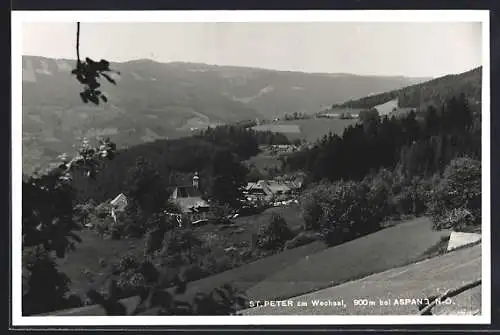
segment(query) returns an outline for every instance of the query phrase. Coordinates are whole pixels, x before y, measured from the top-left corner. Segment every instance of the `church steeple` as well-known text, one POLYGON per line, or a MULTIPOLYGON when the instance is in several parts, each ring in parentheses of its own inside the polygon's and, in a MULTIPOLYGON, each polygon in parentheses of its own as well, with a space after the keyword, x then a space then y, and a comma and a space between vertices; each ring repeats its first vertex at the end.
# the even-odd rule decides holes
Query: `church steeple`
POLYGON ((195 172, 193 178, 192 182, 195 189, 199 189, 199 179, 198 172, 195 172))

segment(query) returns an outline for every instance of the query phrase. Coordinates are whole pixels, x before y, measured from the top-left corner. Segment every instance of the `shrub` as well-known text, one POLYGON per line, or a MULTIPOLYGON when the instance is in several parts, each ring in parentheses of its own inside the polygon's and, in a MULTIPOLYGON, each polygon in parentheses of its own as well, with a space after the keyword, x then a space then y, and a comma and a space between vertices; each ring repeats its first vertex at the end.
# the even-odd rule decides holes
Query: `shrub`
POLYGON ((375 231, 380 228, 381 214, 377 211, 381 210, 376 207, 373 209, 369 201, 371 188, 365 183, 358 183, 351 181, 340 181, 331 184, 323 183, 315 186, 304 194, 301 200, 303 215, 310 222, 306 222, 306 226, 321 232, 326 242, 330 245, 341 243, 356 237, 364 235, 375 231))
POLYGON ((446 210, 439 218, 438 225, 439 229, 452 229, 460 231, 464 230, 475 225, 476 219, 474 215, 467 209, 463 208, 457 208, 459 209, 446 210))
POLYGON ((139 293, 142 289, 155 283, 159 280, 160 272, 149 260, 140 260, 133 255, 129 254, 124 256, 114 267, 113 271, 113 275, 117 277, 116 285, 117 293, 120 297, 127 297, 139 293))
POLYGON ((376 175, 370 178, 367 178, 363 181, 368 189, 367 198, 368 203, 371 207, 373 212, 374 220, 381 221, 383 220, 391 214, 390 199, 391 194, 394 181, 392 175, 389 171, 385 169, 381 169, 376 175))
POLYGON ((127 206, 124 212, 120 213, 120 215, 117 220, 118 224, 116 225, 117 229, 117 233, 123 234, 122 237, 142 237, 146 233, 148 229, 149 217, 145 215, 141 209, 137 206, 127 206))
POLYGON ((305 225, 304 230, 319 230, 324 207, 328 205, 326 203, 329 198, 329 184, 325 183, 320 183, 310 187, 303 192, 299 200, 301 207, 302 216, 304 220, 305 225))
POLYGON ((258 248, 269 250, 276 250, 280 249, 284 246, 285 242, 294 237, 292 232, 288 226, 284 218, 280 214, 273 213, 271 220, 267 225, 261 227, 258 234, 257 245, 258 248))
POLYGON ((163 268, 168 268, 173 270, 173 272, 178 273, 183 266, 195 263, 200 259, 206 255, 208 251, 202 240, 195 235, 190 229, 183 228, 169 231, 165 234, 165 237, 161 251, 159 253, 159 258, 163 268))
POLYGON ((431 197, 429 206, 435 229, 461 229, 468 227, 480 225, 481 221, 481 162, 466 157, 462 157, 452 160, 445 170, 442 179, 433 191, 431 197))
POLYGON ((146 234, 146 239, 145 254, 152 254, 161 251, 164 243, 166 234, 169 230, 177 229, 173 227, 179 226, 177 220, 162 213, 158 214, 154 214, 149 218, 147 226, 148 226, 148 231, 146 234))
POLYGON ((52 256, 45 250, 39 247, 35 247, 30 250, 26 249, 23 253, 23 301, 22 306, 24 315, 30 315, 44 313, 59 309, 77 307, 74 305, 81 305, 81 302, 75 301, 76 297, 68 296, 70 279, 63 273, 58 270, 57 265, 52 256))
POLYGON ((409 181, 403 183, 400 191, 394 198, 395 204, 400 215, 421 215, 426 213, 432 187, 432 180, 425 180, 419 177, 414 177, 409 181))

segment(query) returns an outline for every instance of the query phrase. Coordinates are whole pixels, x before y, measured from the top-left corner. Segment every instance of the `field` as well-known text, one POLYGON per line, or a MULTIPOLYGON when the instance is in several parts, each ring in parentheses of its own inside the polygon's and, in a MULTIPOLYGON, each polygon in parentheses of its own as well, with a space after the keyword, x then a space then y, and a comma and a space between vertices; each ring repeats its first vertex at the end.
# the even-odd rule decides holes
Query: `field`
POLYGON ((254 129, 265 131, 267 130, 275 132, 281 132, 287 135, 291 140, 299 138, 310 143, 314 142, 331 132, 338 135, 342 135, 344 129, 351 125, 355 124, 358 120, 356 119, 351 119, 345 120, 329 118, 310 118, 312 119, 296 120, 285 120, 273 122, 274 123, 254 127, 254 129))
MULTIPOLYGON (((123 255, 130 253, 141 257, 144 249, 144 239, 104 240, 92 231, 86 229, 79 233, 83 241, 79 244, 74 252, 68 253, 65 259, 57 260, 61 271, 70 277, 71 281, 70 290, 78 294, 84 294, 89 287, 89 281, 95 280, 99 282, 105 277, 111 264, 120 260, 123 255), (99 262, 100 257, 106 261, 106 266, 101 266, 99 262)), ((261 224, 269 223, 272 213, 276 212, 282 215, 292 229, 298 229, 302 224, 302 220, 299 215, 297 207, 294 205, 289 207, 271 208, 260 214, 235 219, 235 224, 228 229, 221 229, 222 226, 206 225, 196 228, 195 233, 205 240, 208 236, 213 240, 212 251, 217 255, 223 255, 225 248, 235 245, 251 244, 253 234, 257 232, 261 224)))
MULTIPOLYGON (((430 221, 426 218, 419 218, 410 221, 401 223, 364 237, 328 249, 322 242, 316 242, 270 256, 231 270, 227 271, 190 283, 183 299, 191 299, 197 291, 207 291, 226 283, 230 283, 241 289, 246 290, 251 299, 271 299, 301 295, 311 291, 335 285, 374 273, 415 262, 426 257, 428 250, 442 241, 442 236, 450 235, 448 231, 437 232, 432 231, 430 221), (349 259, 344 255, 350 255, 349 259)), ((97 315, 101 312, 98 306, 87 308, 80 312, 74 311, 80 315, 97 315)), ((290 226, 294 225, 292 221, 295 215, 291 209, 283 215, 288 215, 290 226)), ((250 219, 244 218, 249 220, 249 232, 258 225, 250 219)), ((128 298, 129 304, 133 303, 136 298, 128 298)), ((239 223, 244 225, 244 220, 239 223)))
POLYGON ((258 169, 261 171, 264 171, 268 169, 272 169, 274 168, 281 169, 283 165, 282 161, 278 158, 278 156, 267 154, 269 153, 259 153, 259 154, 250 158, 247 162, 248 164, 252 164, 258 169))
POLYGON ((82 239, 82 243, 77 244, 75 252, 67 253, 66 258, 62 259, 57 259, 60 271, 64 273, 71 279, 70 290, 77 294, 84 294, 94 280, 100 282, 109 273, 110 265, 114 262, 118 262, 126 253, 131 253, 139 256, 143 254, 144 246, 144 240, 140 239, 128 239, 120 240, 102 239, 98 234, 91 230, 86 229, 78 233, 82 239), (103 267, 99 263, 99 259, 104 259, 106 263, 103 267))
MULTIPOLYGON (((360 279, 329 288, 293 298, 294 301, 309 302, 315 300, 325 301, 331 299, 344 300, 345 308, 331 307, 314 307, 310 302, 307 307, 292 306, 287 308, 265 307, 249 309, 242 314, 251 315, 275 315, 279 314, 294 315, 405 315, 418 314, 418 307, 414 304, 394 305, 394 299, 420 299, 427 298, 446 291, 455 289, 474 282, 481 278, 481 245, 455 251, 427 260, 402 267, 395 268, 360 279), (354 306, 353 299, 367 299, 368 304, 364 306, 354 306), (387 303, 380 305, 380 300, 387 303)), ((481 311, 481 285, 451 298, 452 304, 438 304, 431 312, 436 315, 443 314, 459 315, 462 313, 470 315, 481 311)))
POLYGON ((300 260, 296 263, 282 270, 273 272, 260 283, 249 289, 248 293, 251 298, 256 299, 283 298, 294 296, 326 287, 335 285, 367 275, 410 263, 418 260, 427 252, 429 248, 439 243, 442 236, 450 235, 448 231, 435 232, 431 230, 432 224, 428 218, 418 218, 377 232, 337 246, 328 249, 300 260))

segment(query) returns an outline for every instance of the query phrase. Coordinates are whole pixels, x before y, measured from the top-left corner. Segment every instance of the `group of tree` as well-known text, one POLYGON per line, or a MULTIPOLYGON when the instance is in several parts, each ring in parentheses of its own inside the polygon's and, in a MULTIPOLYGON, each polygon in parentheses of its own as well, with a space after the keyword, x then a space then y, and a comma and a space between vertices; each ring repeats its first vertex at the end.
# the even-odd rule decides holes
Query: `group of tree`
POLYGON ((71 184, 72 178, 76 175, 83 175, 89 178, 97 174, 101 165, 103 158, 113 159, 116 146, 109 139, 105 139, 96 147, 92 147, 88 141, 83 141, 78 153, 74 158, 63 157, 60 165, 44 174, 32 176, 23 181, 22 224, 22 245, 23 255, 22 260, 23 272, 23 314, 34 314, 46 312, 52 310, 73 307, 81 302, 78 298, 68 293, 69 278, 58 270, 56 258, 63 258, 69 252, 73 251, 81 240, 78 233, 82 228, 88 213, 86 208, 80 208, 76 210, 75 192, 71 184))
POLYGON ((214 144, 228 149, 238 155, 242 160, 247 159, 255 155, 259 152, 259 145, 291 144, 286 135, 269 131, 257 131, 242 125, 234 124, 236 125, 225 125, 207 129, 199 134, 198 136, 214 144))
POLYGON ((299 198, 306 231, 318 232, 328 245, 339 244, 373 232, 381 228, 384 221, 397 220, 405 216, 430 215, 435 229, 449 229, 459 231, 474 231, 481 227, 481 162, 462 155, 453 159, 446 167, 443 173, 437 173, 431 178, 415 177, 409 178, 400 172, 384 169, 371 173, 360 181, 342 180, 331 182, 325 180, 311 185, 299 198))
MULTIPOLYGON (((200 134, 190 137, 168 140, 160 140, 117 151, 115 159, 104 163, 100 173, 96 175, 94 179, 89 179, 82 176, 76 176, 73 181, 73 185, 77 191, 77 197, 80 202, 84 203, 92 199, 98 204, 110 200, 127 189, 127 182, 134 179, 131 174, 136 165, 139 156, 148 163, 149 168, 155 170, 162 180, 162 185, 168 188, 189 183, 193 173, 197 171, 200 175, 201 188, 208 189, 211 177, 211 170, 216 152, 227 151, 232 152, 235 160, 239 162, 248 158, 259 152, 259 145, 272 144, 289 144, 287 137, 282 134, 256 131, 239 126, 225 125, 208 129, 200 134)), ((231 164, 231 160, 226 163, 231 164)))
POLYGON ((431 106, 427 110, 423 118, 418 118, 413 111, 404 117, 380 117, 368 112, 359 124, 348 126, 342 136, 330 134, 324 137, 312 148, 290 155, 286 161, 289 170, 303 170, 309 172, 312 179, 318 181, 323 179, 334 180, 347 179, 360 180, 371 171, 383 168, 394 169, 398 166, 406 176, 430 176, 437 172, 442 172, 447 164, 455 157, 467 155, 475 159, 480 159, 481 151, 481 117, 473 112, 465 95, 450 98, 439 110, 431 106))
POLYGON ((285 113, 284 119, 287 120, 300 120, 304 119, 311 118, 311 116, 301 112, 292 112, 294 113, 286 114, 285 113))

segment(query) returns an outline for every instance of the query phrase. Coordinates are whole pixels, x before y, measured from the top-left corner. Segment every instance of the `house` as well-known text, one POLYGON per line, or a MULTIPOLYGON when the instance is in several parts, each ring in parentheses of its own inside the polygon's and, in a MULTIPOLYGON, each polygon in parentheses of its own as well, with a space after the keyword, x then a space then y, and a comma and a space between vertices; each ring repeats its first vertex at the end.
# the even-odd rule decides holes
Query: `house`
POLYGON ((260 180, 255 183, 248 183, 244 190, 244 193, 247 201, 259 201, 270 202, 276 200, 288 198, 292 195, 292 189, 287 183, 283 181, 273 180, 260 180))
POLYGON ((273 198, 277 199, 286 197, 291 195, 291 189, 283 182, 276 181, 274 180, 270 180, 272 181, 267 181, 267 184, 269 188, 273 195, 273 198))
POLYGON ((128 200, 126 196, 122 193, 120 193, 120 194, 110 201, 111 209, 111 213, 110 213, 116 223, 117 217, 116 219, 116 214, 120 212, 123 212, 128 204, 128 200))
POLYGON ((128 204, 128 200, 126 196, 122 193, 118 194, 113 200, 110 201, 110 203, 112 207, 115 211, 121 211, 125 210, 125 209, 128 204))
POLYGON ((252 182, 248 183, 244 190, 244 193, 248 201, 258 201, 256 200, 265 201, 271 201, 273 197, 273 193, 265 181, 261 180, 257 182, 252 182))
POLYGON ((195 173, 192 179, 192 184, 183 186, 177 186, 174 190, 171 197, 172 201, 179 206, 183 214, 187 216, 192 223, 196 223, 202 220, 206 220, 208 211, 209 211, 210 207, 207 201, 202 198, 202 193, 199 186, 199 178, 198 173, 195 173))

